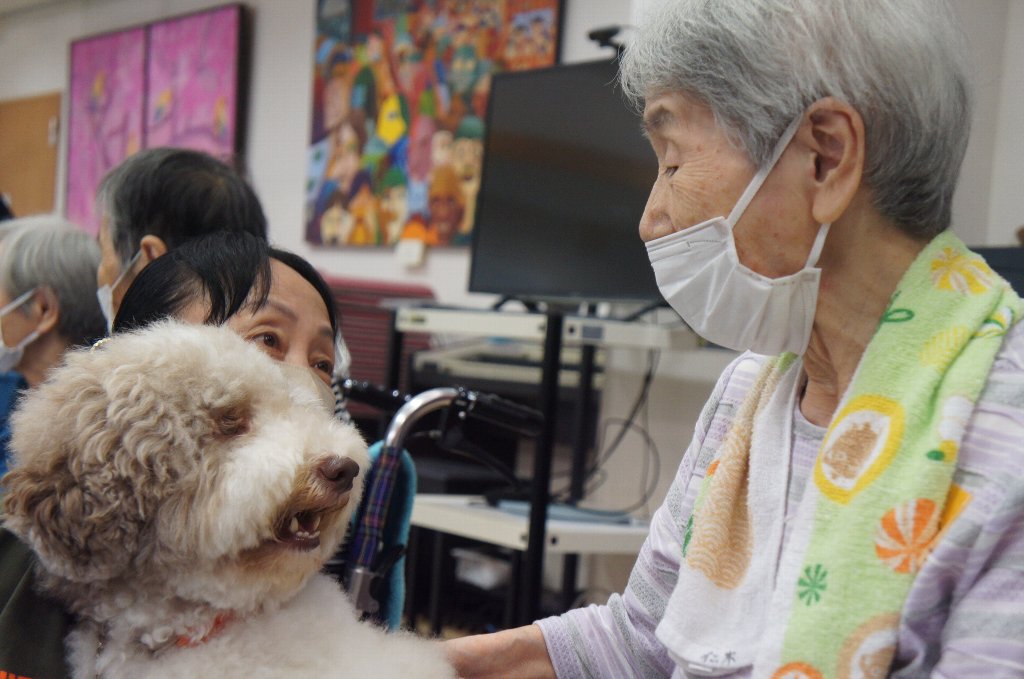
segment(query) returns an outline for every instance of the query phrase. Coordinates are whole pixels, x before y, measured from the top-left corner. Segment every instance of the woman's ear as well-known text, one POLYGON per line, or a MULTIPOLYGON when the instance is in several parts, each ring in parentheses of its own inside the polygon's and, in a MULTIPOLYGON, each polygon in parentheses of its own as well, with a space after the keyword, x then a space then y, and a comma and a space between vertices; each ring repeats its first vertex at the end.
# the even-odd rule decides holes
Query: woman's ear
POLYGON ((146 234, 140 241, 140 265, 137 269, 140 271, 151 262, 157 258, 167 253, 168 249, 166 243, 158 236, 151 234, 146 234))
POLYGON ((39 322, 36 328, 40 334, 45 334, 56 327, 60 318, 60 313, 59 302, 55 292, 51 288, 43 286, 39 288, 35 302, 36 308, 39 314, 39 322))
POLYGON ((863 120, 858 112, 847 103, 828 96, 812 104, 808 111, 810 126, 802 131, 802 139, 814 155, 814 184, 812 206, 812 214, 816 222, 823 224, 835 222, 846 210, 861 187, 865 155, 865 136, 863 120))

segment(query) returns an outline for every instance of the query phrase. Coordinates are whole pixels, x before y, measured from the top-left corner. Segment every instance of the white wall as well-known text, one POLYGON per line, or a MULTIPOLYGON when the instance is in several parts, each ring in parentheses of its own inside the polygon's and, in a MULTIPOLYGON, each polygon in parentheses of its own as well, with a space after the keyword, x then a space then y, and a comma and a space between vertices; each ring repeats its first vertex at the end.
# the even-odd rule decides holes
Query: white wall
MULTIPOLYGON (((993 203, 995 188, 993 181, 993 155, 997 149, 997 135, 1001 147, 1006 139, 996 133, 1000 98, 1006 83, 1002 76, 1004 72, 1004 44, 1007 39, 1008 0, 958 0, 957 5, 972 50, 976 105, 972 131, 953 205, 953 226, 958 235, 968 244, 978 245, 992 242, 992 213, 998 206, 993 203)), ((1022 82, 1018 80, 1015 86, 1019 89, 1022 82)), ((1024 139, 1024 134, 1018 132, 1018 138, 1024 139)), ((1019 218, 1024 223, 1024 210, 1019 218)))
POLYGON ((1011 244, 1016 242, 1015 232, 1024 222, 1024 1, 1010 0, 1005 24, 1006 34, 1003 43, 1002 68, 997 115, 994 127, 994 138, 999 141, 994 147, 989 203, 987 243, 996 244, 1011 244))

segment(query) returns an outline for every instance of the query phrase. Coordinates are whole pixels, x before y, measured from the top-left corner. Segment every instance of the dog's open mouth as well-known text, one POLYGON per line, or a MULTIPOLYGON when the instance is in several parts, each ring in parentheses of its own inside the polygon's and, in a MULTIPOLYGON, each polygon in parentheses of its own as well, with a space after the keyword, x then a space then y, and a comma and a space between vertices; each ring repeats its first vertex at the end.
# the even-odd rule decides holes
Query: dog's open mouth
POLYGON ((275 538, 278 543, 300 551, 309 551, 320 547, 320 532, 321 524, 342 510, 348 504, 349 494, 345 493, 341 500, 334 504, 323 506, 302 509, 285 514, 278 523, 275 538))
POLYGON ((321 511, 304 510, 291 515, 288 520, 278 531, 277 537, 279 541, 291 547, 305 551, 317 548, 320 544, 320 526, 322 515, 321 511))

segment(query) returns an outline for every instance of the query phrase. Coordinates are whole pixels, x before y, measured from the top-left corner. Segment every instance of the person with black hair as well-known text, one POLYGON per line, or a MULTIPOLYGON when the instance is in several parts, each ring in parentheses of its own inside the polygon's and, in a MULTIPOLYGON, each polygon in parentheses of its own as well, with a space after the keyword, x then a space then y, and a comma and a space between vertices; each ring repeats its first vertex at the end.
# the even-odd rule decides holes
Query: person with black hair
POLYGON ((114 334, 142 328, 165 318, 185 318, 202 324, 221 325, 243 308, 252 311, 266 303, 271 284, 270 247, 265 241, 250 234, 235 234, 217 232, 188 242, 152 262, 133 281, 122 298, 113 326, 114 334))
MULTIPOLYGON (((102 218, 99 235, 102 257, 97 275, 97 296, 110 330, 122 298, 135 276, 151 262, 186 243, 213 233, 249 234, 263 241, 267 241, 267 222, 258 198, 243 176, 233 168, 203 152, 177 148, 156 148, 142 151, 130 157, 108 173, 101 183, 97 198, 102 218)), ((351 422, 344 394, 339 385, 347 376, 348 352, 340 332, 336 332, 335 343, 336 369, 331 384, 336 400, 335 414, 342 422, 351 422)), ((301 260, 305 273, 299 273, 309 281, 322 280, 309 264, 301 260)), ((314 283, 321 295, 328 288, 314 283)), ((333 317, 336 310, 332 307, 328 310, 333 317)), ((338 330, 336 318, 331 326, 338 330)))
POLYGON ((97 277, 99 302, 111 324, 122 295, 136 274, 152 261, 188 241, 214 232, 249 233, 263 240, 267 240, 267 222, 258 198, 248 182, 235 170, 208 154, 192 150, 166 147, 145 150, 133 155, 109 172, 101 183, 97 197, 102 218, 98 240, 103 255, 97 277))
POLYGON ((334 369, 334 338, 339 330, 332 293, 318 272, 303 258, 290 252, 271 247, 253 235, 219 232, 188 242, 156 260, 140 273, 126 292, 114 323, 115 334, 140 328, 162 319, 172 317, 196 323, 226 325, 248 339, 257 343, 270 355, 279 360, 312 369, 326 385, 331 386, 334 369))

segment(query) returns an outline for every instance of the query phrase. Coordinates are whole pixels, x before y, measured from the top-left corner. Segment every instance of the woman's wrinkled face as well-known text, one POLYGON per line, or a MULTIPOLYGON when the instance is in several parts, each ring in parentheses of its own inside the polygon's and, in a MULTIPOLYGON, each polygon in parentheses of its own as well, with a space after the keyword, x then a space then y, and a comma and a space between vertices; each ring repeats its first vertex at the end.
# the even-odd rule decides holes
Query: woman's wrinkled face
POLYGON ((645 108, 643 126, 657 157, 658 171, 640 225, 640 235, 645 242, 688 228, 714 217, 728 215, 745 186, 754 175, 755 170, 745 154, 733 146, 716 124, 710 109, 693 103, 679 93, 649 99, 645 108))
MULTIPOLYGON (((325 384, 330 385, 335 361, 334 336, 324 301, 314 287, 293 269, 279 261, 271 259, 272 284, 266 304, 255 312, 245 307, 227 320, 226 325, 247 340, 253 342, 272 358, 293 365, 311 369, 325 384)), ((180 320, 202 324, 208 312, 206 303, 195 303, 179 314, 180 320)))
MULTIPOLYGON (((716 217, 727 217, 756 173, 756 168, 745 152, 732 142, 717 124, 711 109, 678 93, 650 97, 645 106, 643 126, 657 157, 658 172, 639 226, 641 239, 646 242, 689 228, 716 217)), ((786 188, 787 178, 795 168, 785 153, 734 228, 734 238, 739 258, 748 268, 771 277, 786 275, 801 267, 808 249, 798 241, 796 227, 806 220, 805 210, 795 191, 786 188)))

